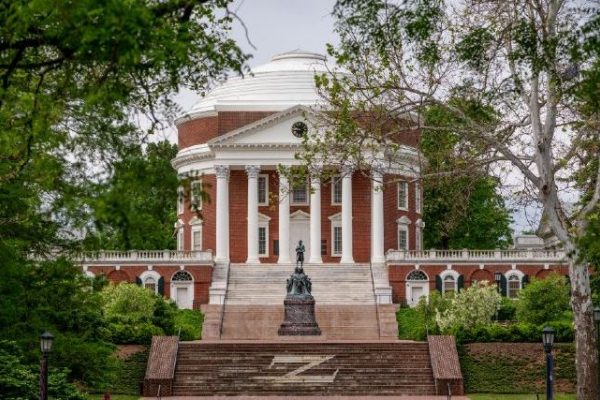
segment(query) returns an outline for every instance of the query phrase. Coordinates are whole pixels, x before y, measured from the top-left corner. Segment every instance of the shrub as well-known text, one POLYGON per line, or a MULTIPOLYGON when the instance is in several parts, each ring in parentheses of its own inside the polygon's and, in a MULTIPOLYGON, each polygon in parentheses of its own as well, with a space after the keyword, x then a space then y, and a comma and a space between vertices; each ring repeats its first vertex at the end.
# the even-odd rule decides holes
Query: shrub
POLYGON ((520 301, 517 299, 513 299, 502 297, 502 298, 498 312, 498 321, 513 321, 515 320, 517 305, 520 301))
POLYGON ((422 341, 426 339, 426 333, 425 320, 422 314, 418 312, 415 308, 402 308, 398 310, 396 317, 397 317, 399 336, 400 339, 409 340, 422 341))
POLYGON ((128 321, 132 322, 149 321, 152 317, 155 309, 156 297, 152 292, 138 285, 121 283, 116 285, 114 284, 109 285, 102 290, 103 304, 103 309, 106 317, 110 320, 128 321))
POLYGON ((196 310, 181 309, 176 311, 175 318, 175 329, 180 330, 180 340, 186 341, 193 340, 197 340, 201 339, 202 332, 203 314, 196 310))
MULTIPOLYGON (((477 342, 481 343, 492 342, 533 343, 541 343, 541 333, 544 326, 525 323, 517 323, 508 325, 496 324, 482 325, 467 329, 455 328, 452 332, 455 336, 458 343, 472 343, 477 342)), ((573 325, 568 321, 557 321, 550 324, 556 331, 555 342, 572 342, 574 335, 573 325)))
POLYGON ((164 331, 160 328, 148 322, 139 322, 134 324, 117 322, 109 323, 110 338, 113 343, 124 344, 150 344, 152 336, 160 335, 164 335, 164 331))
POLYGON ((456 329, 471 329, 477 326, 491 324, 493 315, 494 316, 501 301, 501 297, 495 286, 489 285, 485 282, 480 282, 456 294, 450 301, 446 310, 436 310, 436 321, 438 326, 442 332, 446 332, 456 329))
POLYGON ((525 322, 538 325, 566 318, 564 314, 568 314, 570 310, 569 291, 566 280, 563 276, 553 273, 544 279, 535 279, 520 292, 517 308, 517 319, 521 322, 525 322))

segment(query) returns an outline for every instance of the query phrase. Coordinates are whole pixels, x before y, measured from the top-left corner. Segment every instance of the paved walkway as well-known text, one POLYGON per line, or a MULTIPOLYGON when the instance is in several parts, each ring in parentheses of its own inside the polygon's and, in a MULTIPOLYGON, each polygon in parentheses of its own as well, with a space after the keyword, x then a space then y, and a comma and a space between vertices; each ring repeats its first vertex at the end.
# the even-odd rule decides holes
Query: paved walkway
MULTIPOLYGON (((447 396, 371 396, 288 396, 245 396, 180 396, 162 397, 163 400, 223 400, 227 399, 246 400, 257 400, 261 399, 276 400, 355 400, 359 399, 364 400, 438 400, 448 400, 447 396)), ((452 400, 469 400, 468 397, 460 396, 452 396, 452 400)), ((145 397, 140 400, 156 400, 156 397, 145 397)))

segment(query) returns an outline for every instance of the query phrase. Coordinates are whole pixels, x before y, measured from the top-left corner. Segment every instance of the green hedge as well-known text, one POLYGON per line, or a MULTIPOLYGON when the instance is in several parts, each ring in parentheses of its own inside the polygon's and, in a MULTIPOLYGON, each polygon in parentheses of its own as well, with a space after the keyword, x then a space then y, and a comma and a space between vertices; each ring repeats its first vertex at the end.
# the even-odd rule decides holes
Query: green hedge
MULTIPOLYGON (((544 326, 537 326, 532 324, 518 323, 504 325, 494 324, 478 327, 468 330, 457 330, 452 332, 456 338, 457 343, 476 343, 499 342, 528 343, 537 343, 541 341, 541 333, 544 326)), ((556 332, 555 337, 555 342, 572 342, 574 337, 574 332, 572 322, 568 321, 556 321, 545 324, 554 328, 556 332)))
MULTIPOLYGON (((487 343, 483 344, 478 343, 459 346, 461 369, 464 377, 465 391, 471 393, 544 393, 545 377, 545 358, 542 345, 512 343, 508 344, 487 343)), ((576 383, 575 360, 575 350, 573 344, 561 344, 555 344, 555 391, 560 392, 573 392, 576 383)))
POLYGON ((148 350, 147 347, 144 351, 138 352, 131 355, 128 358, 119 360, 119 369, 115 381, 110 386, 111 393, 115 394, 140 395, 140 386, 143 381, 145 373, 148 356, 148 350))

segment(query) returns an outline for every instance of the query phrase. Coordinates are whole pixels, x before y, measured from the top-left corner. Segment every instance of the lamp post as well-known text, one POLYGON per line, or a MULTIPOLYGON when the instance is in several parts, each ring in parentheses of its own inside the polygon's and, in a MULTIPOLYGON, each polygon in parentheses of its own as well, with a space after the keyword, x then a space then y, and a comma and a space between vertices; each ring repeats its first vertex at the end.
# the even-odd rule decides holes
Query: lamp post
POLYGON ((555 330, 549 327, 545 327, 542 332, 542 337, 543 341, 544 349, 546 353, 546 364, 547 368, 546 381, 546 396, 547 400, 553 400, 553 362, 552 349, 554 341, 555 330))
POLYGON ((494 275, 497 287, 498 294, 499 293, 501 293, 500 285, 502 276, 502 273, 500 272, 496 272, 494 275))
POLYGON ((598 372, 598 387, 600 392, 600 307, 596 306, 593 311, 594 319, 595 323, 596 321, 597 335, 597 342, 598 362, 597 368, 598 372))
POLYGON ((54 338, 52 334, 46 331, 40 335, 40 344, 42 355, 40 366, 40 383, 39 387, 40 391, 40 400, 48 400, 47 393, 48 371, 48 356, 52 348, 53 340, 54 338))

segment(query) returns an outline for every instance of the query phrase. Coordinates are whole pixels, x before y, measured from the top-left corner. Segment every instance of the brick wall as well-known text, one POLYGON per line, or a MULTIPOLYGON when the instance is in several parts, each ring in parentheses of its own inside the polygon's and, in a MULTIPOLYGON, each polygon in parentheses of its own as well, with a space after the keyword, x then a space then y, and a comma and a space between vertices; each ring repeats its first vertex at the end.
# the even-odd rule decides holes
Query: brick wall
POLYGON ((397 219, 405 216, 410 219, 411 223, 408 227, 409 233, 409 249, 416 249, 416 243, 415 239, 416 221, 421 218, 421 214, 416 212, 415 193, 415 183, 410 181, 410 179, 405 179, 409 182, 408 187, 408 211, 398 210, 398 194, 397 181, 404 179, 400 176, 396 175, 386 175, 384 178, 384 186, 383 190, 384 202, 384 251, 398 248, 398 228, 397 219))
MULTIPOLYGON (((494 274, 497 272, 505 273, 513 268, 511 264, 485 264, 484 269, 480 269, 479 264, 452 264, 452 269, 464 277, 464 281, 465 287, 469 287, 474 279, 478 281, 485 280, 494 283, 494 274)), ((415 269, 415 264, 406 263, 408 264, 389 265, 389 278, 394 303, 404 303, 406 300, 406 276, 415 269)), ((562 275, 568 275, 568 266, 564 265, 554 264, 549 265, 549 269, 545 269, 543 264, 516 264, 516 269, 531 277, 542 278, 554 271, 562 275)), ((436 290, 435 282, 437 276, 447 269, 447 265, 443 264, 419 264, 419 269, 427 274, 428 278, 429 291, 432 292, 436 290)))

